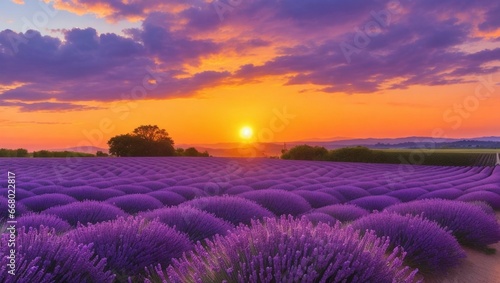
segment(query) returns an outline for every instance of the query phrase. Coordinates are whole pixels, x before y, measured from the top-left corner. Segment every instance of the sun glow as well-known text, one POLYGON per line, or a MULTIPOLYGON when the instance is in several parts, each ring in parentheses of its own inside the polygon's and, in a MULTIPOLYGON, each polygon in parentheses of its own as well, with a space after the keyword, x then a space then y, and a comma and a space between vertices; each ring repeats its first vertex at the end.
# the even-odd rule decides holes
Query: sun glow
POLYGON ((253 129, 251 127, 247 126, 246 126, 242 128, 241 127, 240 133, 240 137, 243 139, 248 140, 252 138, 253 136, 253 129))

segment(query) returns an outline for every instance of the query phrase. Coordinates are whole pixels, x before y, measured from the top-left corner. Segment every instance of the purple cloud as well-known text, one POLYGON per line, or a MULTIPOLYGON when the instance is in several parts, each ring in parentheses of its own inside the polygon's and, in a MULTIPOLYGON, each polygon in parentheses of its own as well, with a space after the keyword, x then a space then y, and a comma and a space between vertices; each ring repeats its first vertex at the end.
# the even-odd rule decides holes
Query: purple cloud
POLYGON ((286 85, 314 85, 313 89, 326 92, 369 93, 385 89, 402 89, 417 85, 441 85, 473 82, 476 76, 499 72, 500 47, 477 49, 484 43, 493 44, 499 40, 483 38, 479 32, 494 32, 500 28, 498 17, 500 2, 493 0, 468 1, 464 0, 422 1, 398 0, 270 0, 209 2, 200 0, 174 1, 145 0, 127 1, 75 0, 71 7, 63 0, 55 0, 55 7, 74 12, 95 13, 114 21, 130 17, 143 19, 141 28, 125 30, 126 37, 111 33, 100 34, 93 28, 65 30, 64 40, 34 31, 19 33, 8 30, 0 31, 0 85, 20 85, 12 89, 0 91, 0 105, 19 106, 21 111, 35 111, 44 107, 50 110, 56 107, 76 109, 85 101, 114 101, 138 96, 142 99, 163 99, 196 95, 200 91, 225 83, 252 83, 269 76, 279 76, 287 79, 286 85), (258 64, 241 64, 234 73, 222 70, 228 66, 222 65, 215 70, 201 68, 203 59, 213 56, 258 54, 264 47, 266 54, 277 54, 266 62, 258 64))

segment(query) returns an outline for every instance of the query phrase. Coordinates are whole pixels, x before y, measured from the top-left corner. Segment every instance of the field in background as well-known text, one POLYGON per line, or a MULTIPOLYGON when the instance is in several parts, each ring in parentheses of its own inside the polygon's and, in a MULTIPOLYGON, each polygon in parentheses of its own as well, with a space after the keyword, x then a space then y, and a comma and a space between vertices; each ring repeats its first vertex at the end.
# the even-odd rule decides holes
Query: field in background
MULTIPOLYGON (((440 275, 440 270, 459 263, 456 259, 465 256, 456 240, 435 224, 405 216, 388 216, 378 212, 415 200, 435 199, 456 200, 443 210, 446 214, 456 205, 468 204, 467 209, 457 209, 462 220, 483 225, 478 228, 465 225, 459 227, 473 233, 495 232, 494 213, 500 211, 500 167, 435 166, 282 160, 263 158, 169 158, 83 158, 79 159, 37 158, 0 159, 0 172, 15 172, 17 189, 15 195, 17 225, 37 228, 41 225, 56 229, 56 234, 42 228, 38 231, 20 230, 19 241, 27 241, 19 249, 20 259, 33 257, 33 264, 37 265, 35 255, 50 260, 54 266, 61 265, 60 272, 82 276, 94 275, 94 282, 112 282, 115 277, 121 282, 143 282, 146 277, 156 283, 173 258, 179 258, 183 252, 192 250, 195 242, 214 238, 215 234, 226 235, 232 231, 241 237, 250 232, 236 225, 250 225, 254 219, 271 219, 284 215, 302 218, 301 223, 283 219, 277 224, 268 220, 269 225, 282 229, 312 231, 317 223, 325 223, 332 226, 319 226, 329 233, 353 233, 333 225, 338 219, 347 230, 352 221, 363 228, 379 217, 384 217, 376 227, 386 223, 402 225, 405 239, 410 237, 406 247, 411 266, 431 273, 421 273, 418 278, 440 275), (433 250, 442 249, 445 243, 449 243, 447 252, 432 256, 443 257, 443 266, 432 262, 426 255, 418 261, 413 261, 411 250, 415 245, 416 252, 432 255, 433 250), (77 248, 76 243, 93 244, 92 252, 109 261, 97 271, 91 252, 77 248), (49 251, 44 251, 42 243, 30 243, 41 239, 60 250, 61 256, 53 257, 49 251), (429 242, 426 237, 411 234, 418 233, 437 235, 429 242), (145 268, 158 264, 163 267, 145 272, 145 268), (78 267, 71 267, 71 258, 77 259, 78 267), (425 228, 410 231, 418 224, 425 228), (57 258, 69 257, 58 263, 57 258), (482 222, 475 219, 487 219, 482 222)), ((491 237, 481 236, 476 241, 485 246, 498 241, 500 233, 491 237)), ((1 207, 7 207, 7 190, 3 190, 0 199, 1 207)), ((191 276, 178 264, 174 269, 180 271, 174 276, 191 276)), ((5 228, 6 210, 1 210, 0 227, 5 228)), ((217 254, 229 243, 220 245, 209 252, 217 254)), ((18 276, 32 279, 33 274, 27 271, 18 276)), ((429 202, 427 208, 432 209, 442 207, 429 202)), ((221 264, 236 264, 238 261, 224 260, 221 264)), ((311 233, 308 238, 314 243, 316 235, 311 233)), ((189 266, 191 271, 204 266, 189 266)), ((261 230, 263 236, 274 232, 261 230)), ((385 258, 372 261, 373 265, 380 260, 385 264, 385 258)), ((264 253, 270 248, 262 247, 264 253)), ((309 262, 314 267, 318 262, 309 262)))

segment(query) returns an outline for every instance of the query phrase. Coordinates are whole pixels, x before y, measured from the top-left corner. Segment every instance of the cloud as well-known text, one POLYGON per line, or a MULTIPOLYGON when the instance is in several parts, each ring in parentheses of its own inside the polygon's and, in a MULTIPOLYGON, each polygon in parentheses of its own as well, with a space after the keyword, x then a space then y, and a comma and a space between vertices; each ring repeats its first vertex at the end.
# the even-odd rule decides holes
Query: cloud
POLYGON ((371 93, 386 89, 404 89, 416 85, 447 85, 473 82, 476 76, 499 72, 500 48, 491 37, 500 27, 498 17, 500 2, 493 0, 468 1, 464 0, 421 1, 399 0, 284 0, 222 1, 227 9, 221 12, 210 0, 182 0, 164 1, 156 0, 112 1, 90 0, 56 0, 52 2, 56 8, 80 14, 94 13, 111 21, 126 19, 141 20, 141 28, 127 29, 124 36, 111 33, 100 33, 94 28, 62 30, 63 39, 43 35, 36 31, 18 33, 8 30, 0 31, 0 86, 18 86, 3 88, 0 92, 0 104, 25 103, 16 105, 24 112, 59 106, 77 110, 79 105, 92 101, 114 101, 137 96, 146 99, 165 99, 198 95, 206 89, 223 84, 249 84, 274 76, 285 79, 285 85, 306 85, 308 89, 319 90, 330 93, 371 93), (212 57, 225 59, 213 63, 212 57), (231 58, 242 58, 241 62, 231 58))
POLYGON ((148 88, 146 98, 162 98, 191 96, 201 89, 209 87, 229 76, 229 73, 204 70, 190 74, 183 70, 186 66, 199 64, 200 58, 218 52, 219 46, 209 40, 193 40, 188 37, 172 33, 166 24, 162 25, 145 20, 142 29, 128 31, 133 37, 125 37, 110 33, 106 34, 98 34, 95 28, 64 30, 64 40, 48 36, 42 36, 38 31, 29 31, 25 33, 17 33, 10 30, 0 31, 0 85, 6 86, 16 84, 20 85, 0 92, 0 101, 9 102, 14 106, 19 106, 21 111, 54 110, 82 109, 77 105, 60 103, 44 103, 49 100, 58 102, 113 101, 129 97, 138 87, 144 89, 144 85, 148 88), (19 100, 26 102, 37 102, 28 104, 12 103, 19 100))
POLYGON ((74 111, 97 110, 101 108, 71 103, 49 102, 26 103, 22 102, 0 102, 0 107, 17 107, 23 112, 35 112, 39 111, 46 112, 55 112, 74 111))
POLYGON ((66 122, 56 122, 38 121, 17 121, 7 120, 3 119, 5 120, 0 120, 0 124, 27 124, 46 125, 65 125, 70 124, 72 123, 66 122))

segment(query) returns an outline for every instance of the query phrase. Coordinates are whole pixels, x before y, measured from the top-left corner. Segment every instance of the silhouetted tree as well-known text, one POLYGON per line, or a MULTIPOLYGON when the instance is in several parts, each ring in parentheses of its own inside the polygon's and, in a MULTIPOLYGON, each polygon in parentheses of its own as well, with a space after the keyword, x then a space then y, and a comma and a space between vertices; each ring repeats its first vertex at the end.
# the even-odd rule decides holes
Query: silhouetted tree
POLYGON ((109 153, 115 156, 174 156, 176 152, 174 146, 174 141, 169 137, 167 132, 155 125, 144 125, 146 126, 141 126, 135 129, 132 134, 119 135, 112 138, 108 141, 109 149, 109 153))

